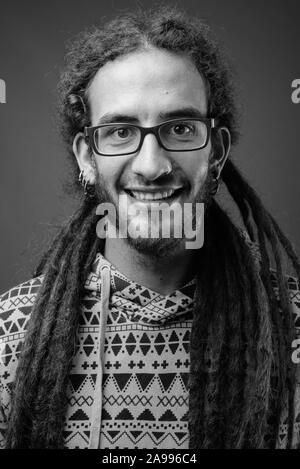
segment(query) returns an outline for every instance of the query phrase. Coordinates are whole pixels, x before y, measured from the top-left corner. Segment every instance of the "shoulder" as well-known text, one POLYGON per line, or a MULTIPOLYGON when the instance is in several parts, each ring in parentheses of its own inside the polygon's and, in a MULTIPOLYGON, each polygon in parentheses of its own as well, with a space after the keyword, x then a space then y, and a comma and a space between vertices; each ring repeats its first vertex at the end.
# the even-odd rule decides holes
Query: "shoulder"
POLYGON ((29 280, 12 288, 0 295, 0 341, 2 341, 9 337, 19 334, 25 330, 37 293, 43 281, 43 275, 29 280))
POLYGON ((43 276, 31 279, 8 290, 0 296, 0 448, 4 447, 5 434, 10 407, 12 387, 19 357, 28 322, 37 293, 43 281, 43 276))

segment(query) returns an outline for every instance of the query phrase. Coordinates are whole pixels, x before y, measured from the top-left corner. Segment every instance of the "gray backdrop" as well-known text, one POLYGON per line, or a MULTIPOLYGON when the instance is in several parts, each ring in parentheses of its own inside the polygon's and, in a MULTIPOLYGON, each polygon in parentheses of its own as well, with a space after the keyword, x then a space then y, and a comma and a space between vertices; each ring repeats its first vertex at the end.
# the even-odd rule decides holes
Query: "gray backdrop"
MULTIPOLYGON (((137 5, 155 5, 150 1, 121 1, 71 0, 27 1, 0 2, 0 77, 7 82, 7 103, 0 105, 1 179, 0 183, 1 239, 0 292, 30 277, 32 268, 45 243, 54 231, 53 226, 61 221, 72 212, 74 202, 62 193, 62 182, 66 171, 64 150, 55 129, 55 118, 53 112, 56 85, 63 62, 65 42, 86 26, 97 23, 102 15, 110 17, 126 8, 132 9, 137 5)), ((265 0, 186 0, 175 2, 179 6, 184 7, 189 13, 199 15, 215 27, 218 36, 230 52, 238 75, 241 102, 244 108, 241 142, 234 152, 235 159, 252 184, 259 192, 266 206, 278 220, 299 251, 300 246, 299 199, 299 155, 300 133, 299 128, 300 106, 291 102, 291 81, 300 77, 300 47, 299 34, 300 2, 296 0, 275 1, 265 0)))

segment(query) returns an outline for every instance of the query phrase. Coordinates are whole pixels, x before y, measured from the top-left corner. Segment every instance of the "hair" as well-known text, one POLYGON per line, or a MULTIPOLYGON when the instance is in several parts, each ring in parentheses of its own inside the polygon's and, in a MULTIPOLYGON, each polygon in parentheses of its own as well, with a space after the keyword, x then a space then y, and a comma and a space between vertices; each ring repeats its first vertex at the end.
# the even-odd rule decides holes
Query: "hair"
MULTIPOLYGON (((191 361, 189 430, 191 448, 254 448, 275 447, 279 429, 280 416, 287 400, 288 404, 288 427, 287 448, 292 446, 294 414, 295 371, 289 356, 294 330, 286 280, 283 271, 283 254, 289 259, 299 280, 299 263, 294 248, 230 158, 225 163, 221 177, 239 211, 245 229, 251 240, 259 245, 262 263, 256 263, 249 245, 241 235, 241 231, 222 207, 213 199, 205 224, 205 244, 201 250, 203 258, 199 264, 193 325, 190 344, 191 361), (275 261, 278 297, 274 290, 270 271, 272 257, 275 261)), ((79 208, 60 231, 41 260, 34 274, 43 278, 30 318, 15 378, 7 436, 6 448, 60 448, 64 446, 63 432, 67 402, 66 388, 76 345, 84 283, 97 252, 103 250, 103 242, 96 237, 96 200, 81 195, 79 208)), ((121 16, 100 27, 96 27, 81 34, 72 45, 67 56, 67 65, 60 82, 60 126, 73 169, 74 188, 78 185, 78 169, 71 149, 74 136, 90 123, 88 95, 88 87, 99 68, 121 56, 149 47, 153 47, 189 56, 205 80, 209 99, 208 115, 219 118, 219 124, 229 129, 233 145, 238 141, 238 117, 231 68, 208 28, 201 20, 187 17, 184 13, 173 8, 164 7, 151 11, 140 11, 121 16)))

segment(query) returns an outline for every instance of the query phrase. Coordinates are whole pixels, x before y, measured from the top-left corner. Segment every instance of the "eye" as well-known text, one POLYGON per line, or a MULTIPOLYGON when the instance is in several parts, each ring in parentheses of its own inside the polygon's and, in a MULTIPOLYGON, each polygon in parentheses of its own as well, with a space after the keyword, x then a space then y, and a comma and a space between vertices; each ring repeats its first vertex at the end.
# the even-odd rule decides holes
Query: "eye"
POLYGON ((135 128, 131 126, 121 125, 123 126, 116 125, 112 125, 110 126, 106 126, 101 129, 101 133, 99 136, 103 139, 107 139, 115 141, 126 140, 133 138, 137 132, 135 128))
POLYGON ((170 133, 176 136, 189 136, 194 135, 195 131, 193 126, 191 124, 183 123, 179 123, 172 125, 170 128, 170 133))
POLYGON ((105 133, 101 135, 103 139, 104 138, 109 141, 116 144, 119 143, 123 143, 131 141, 137 138, 139 134, 139 130, 135 127, 131 125, 127 125, 126 124, 122 125, 114 125, 106 127, 105 133))
POLYGON ((121 139, 128 138, 131 134, 131 129, 127 127, 121 127, 123 128, 118 128, 112 132, 114 136, 115 136, 121 139))

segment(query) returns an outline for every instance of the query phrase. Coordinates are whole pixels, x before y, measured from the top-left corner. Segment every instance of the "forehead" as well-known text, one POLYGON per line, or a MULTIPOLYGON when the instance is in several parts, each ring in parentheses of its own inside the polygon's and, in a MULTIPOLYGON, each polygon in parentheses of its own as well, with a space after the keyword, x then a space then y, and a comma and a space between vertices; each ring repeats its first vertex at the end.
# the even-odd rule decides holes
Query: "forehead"
POLYGON ((206 87, 203 79, 189 57, 157 49, 135 52, 121 57, 104 65, 97 73, 90 84, 88 91, 88 96, 91 109, 92 124, 94 124, 106 113, 131 115, 141 121, 150 122, 157 120, 159 115, 182 108, 193 107, 199 110, 205 116, 207 109, 206 87))

